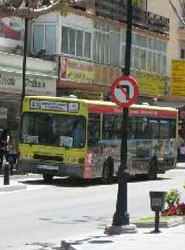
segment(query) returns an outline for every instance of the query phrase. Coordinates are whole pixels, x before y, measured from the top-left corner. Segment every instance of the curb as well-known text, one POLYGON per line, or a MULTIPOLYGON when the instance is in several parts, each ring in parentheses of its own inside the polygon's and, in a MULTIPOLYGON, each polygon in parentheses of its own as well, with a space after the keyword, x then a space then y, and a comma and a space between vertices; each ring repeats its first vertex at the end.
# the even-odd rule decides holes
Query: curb
MULTIPOLYGON (((184 224, 185 224, 185 216, 181 216, 183 217, 172 218, 167 221, 162 221, 162 219, 159 223, 159 227, 162 228, 168 228, 178 226, 184 224)), ((134 220, 133 218, 132 223, 134 224, 139 228, 151 228, 155 226, 155 218, 153 218, 153 221, 147 221, 143 222, 138 220, 140 219, 136 219, 134 220)))

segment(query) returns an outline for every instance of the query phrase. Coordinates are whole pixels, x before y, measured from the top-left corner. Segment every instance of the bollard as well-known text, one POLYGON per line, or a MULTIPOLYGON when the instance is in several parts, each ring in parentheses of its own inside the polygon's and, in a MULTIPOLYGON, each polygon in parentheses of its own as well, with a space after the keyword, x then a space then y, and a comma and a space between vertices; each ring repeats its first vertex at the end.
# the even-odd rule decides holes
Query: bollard
POLYGON ((10 166, 8 162, 5 163, 4 174, 4 185, 9 185, 10 183, 10 166))

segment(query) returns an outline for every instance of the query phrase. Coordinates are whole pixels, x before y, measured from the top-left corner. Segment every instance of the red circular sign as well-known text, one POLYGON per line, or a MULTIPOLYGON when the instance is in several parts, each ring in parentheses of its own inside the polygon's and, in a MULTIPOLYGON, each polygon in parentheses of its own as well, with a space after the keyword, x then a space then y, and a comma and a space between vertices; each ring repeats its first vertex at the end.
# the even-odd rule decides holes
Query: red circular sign
POLYGON ((121 76, 114 81, 111 89, 112 99, 116 104, 123 108, 129 107, 131 104, 136 103, 138 99, 139 93, 138 85, 135 79, 129 76, 121 76))

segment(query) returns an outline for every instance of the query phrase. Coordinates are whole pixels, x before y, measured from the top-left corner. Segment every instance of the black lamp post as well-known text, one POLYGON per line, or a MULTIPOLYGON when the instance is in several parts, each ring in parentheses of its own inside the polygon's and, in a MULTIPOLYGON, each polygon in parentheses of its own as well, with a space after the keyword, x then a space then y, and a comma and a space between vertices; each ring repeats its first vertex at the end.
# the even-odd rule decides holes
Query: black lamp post
POLYGON ((21 132, 22 130, 22 119, 23 103, 25 95, 26 81, 26 68, 27 56, 27 52, 28 36, 28 20, 29 19, 25 18, 25 22, 24 39, 24 46, 23 59, 23 63, 22 80, 22 88, 21 103, 20 116, 21 114, 20 130, 21 132))
MULTIPOLYGON (((113 218, 113 225, 116 226, 129 225, 129 215, 127 211, 127 181, 128 177, 127 158, 127 130, 128 112, 128 108, 124 108, 123 110, 122 131, 121 152, 121 163, 118 174, 118 193, 117 198, 116 211, 113 218)), ((126 43, 125 62, 124 75, 129 76, 130 72, 131 51, 132 35, 132 0, 128 0, 127 3, 127 24, 126 43)))
MULTIPOLYGON (((105 233, 111 234, 130 233, 135 233, 137 228, 133 225, 129 225, 129 215, 127 211, 127 181, 128 177, 127 156, 127 130, 128 112, 128 108, 124 108, 123 110, 122 129, 121 152, 121 164, 118 173, 118 191, 117 198, 116 211, 113 217, 112 227, 107 228, 105 229, 105 233)), ((123 72, 124 75, 129 76, 130 74, 131 51, 132 37, 132 12, 133 8, 132 4, 132 0, 127 0, 127 25, 126 42, 125 65, 123 72)))

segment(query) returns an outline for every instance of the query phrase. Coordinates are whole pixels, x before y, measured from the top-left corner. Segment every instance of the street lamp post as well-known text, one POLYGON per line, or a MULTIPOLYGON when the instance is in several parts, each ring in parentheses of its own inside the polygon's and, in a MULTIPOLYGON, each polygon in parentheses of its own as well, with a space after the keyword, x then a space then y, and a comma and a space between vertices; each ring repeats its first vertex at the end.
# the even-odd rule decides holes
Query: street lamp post
POLYGON ((20 131, 22 131, 22 119, 23 103, 25 95, 26 81, 26 72, 27 52, 28 35, 28 20, 29 19, 25 18, 25 22, 24 39, 24 44, 23 59, 23 63, 22 80, 22 88, 21 105, 20 114, 21 116, 20 131))
MULTIPOLYGON (((122 131, 121 152, 121 163, 118 174, 118 193, 117 198, 116 211, 113 218, 113 226, 129 225, 129 215, 127 211, 127 181, 128 177, 127 156, 127 130, 128 112, 128 108, 124 108, 123 110, 122 131)), ((132 35, 132 0, 128 0, 127 3, 127 26, 126 41, 125 62, 124 75, 129 76, 130 72, 131 51, 132 35)))
MULTIPOLYGON (((121 164, 119 168, 118 175, 118 190, 116 208, 113 218, 112 226, 108 228, 105 229, 105 233, 111 234, 130 233, 135 233, 136 229, 135 225, 129 225, 129 215, 127 211, 127 181, 128 177, 127 156, 127 132, 128 112, 128 108, 124 108, 123 111, 122 128, 121 153, 120 151, 121 157, 121 164)), ((126 42, 125 65, 123 72, 124 75, 129 76, 130 74, 131 51, 132 37, 132 12, 133 8, 132 4, 132 0, 127 0, 127 25, 126 42)))

